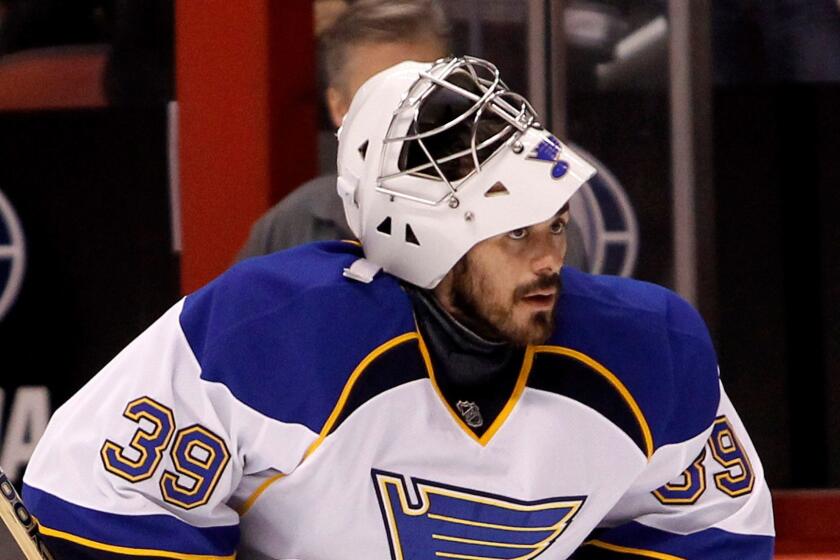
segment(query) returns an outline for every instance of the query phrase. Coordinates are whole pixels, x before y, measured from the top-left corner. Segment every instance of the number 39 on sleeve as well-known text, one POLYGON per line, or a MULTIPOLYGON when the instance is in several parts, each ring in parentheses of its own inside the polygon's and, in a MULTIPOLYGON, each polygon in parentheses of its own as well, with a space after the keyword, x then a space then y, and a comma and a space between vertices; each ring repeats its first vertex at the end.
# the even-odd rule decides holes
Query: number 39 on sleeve
POLYGON ((230 458, 230 454, 224 440, 209 430, 197 424, 175 431, 174 415, 169 408, 148 397, 142 397, 129 402, 122 416, 139 425, 127 448, 106 439, 100 451, 104 467, 109 472, 133 483, 149 479, 154 475, 164 454, 172 442, 170 453, 175 472, 164 470, 160 482, 160 489, 163 500, 185 509, 192 509, 208 502, 230 458))
MULTIPOLYGON (((755 476, 747 454, 735 435, 733 427, 725 416, 719 416, 714 423, 708 444, 712 457, 723 469, 714 473, 714 484, 717 489, 727 495, 734 498, 750 493, 754 487, 755 476)), ((706 448, 681 476, 681 481, 669 483, 652 492, 661 503, 668 505, 689 505, 695 503, 707 489, 705 479, 706 475, 704 464, 706 448)))

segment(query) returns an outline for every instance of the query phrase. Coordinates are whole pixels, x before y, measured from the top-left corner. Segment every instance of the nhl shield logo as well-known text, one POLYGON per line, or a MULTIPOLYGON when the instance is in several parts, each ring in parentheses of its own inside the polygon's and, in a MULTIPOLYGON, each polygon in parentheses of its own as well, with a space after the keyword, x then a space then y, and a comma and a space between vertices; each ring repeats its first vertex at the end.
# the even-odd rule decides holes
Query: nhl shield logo
POLYGON ((430 558, 517 560, 528 560, 539 556, 564 532, 584 503, 586 497, 562 497, 533 501, 523 501, 429 481, 414 480, 410 489, 401 475, 373 469, 372 474, 391 550, 392 560, 424 560, 430 558))
POLYGON ((477 428, 483 426, 483 419, 481 415, 480 410, 476 403, 469 401, 465 401, 458 401, 456 406, 467 425, 473 428, 477 428))
POLYGON ((1 190, 0 192, 0 322, 12 306, 18 296, 23 279, 25 268, 25 242, 22 228, 13 208, 1 190))

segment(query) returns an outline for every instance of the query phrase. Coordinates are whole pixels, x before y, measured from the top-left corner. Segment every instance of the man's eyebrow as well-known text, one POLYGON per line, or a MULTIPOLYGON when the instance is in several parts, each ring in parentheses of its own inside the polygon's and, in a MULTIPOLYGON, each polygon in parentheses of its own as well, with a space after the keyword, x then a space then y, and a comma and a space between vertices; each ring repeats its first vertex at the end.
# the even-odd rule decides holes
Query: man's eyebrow
POLYGON ((567 202, 562 208, 557 211, 554 217, 558 217, 565 213, 569 211, 570 207, 569 203, 567 202))

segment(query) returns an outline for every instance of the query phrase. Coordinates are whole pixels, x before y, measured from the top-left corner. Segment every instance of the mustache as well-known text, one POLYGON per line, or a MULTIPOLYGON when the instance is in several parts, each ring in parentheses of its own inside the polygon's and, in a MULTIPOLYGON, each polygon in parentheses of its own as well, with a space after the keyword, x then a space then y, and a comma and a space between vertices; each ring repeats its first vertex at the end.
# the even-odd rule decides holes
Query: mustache
POLYGON ((559 293, 561 286, 561 281, 559 273, 552 273, 554 274, 543 275, 531 282, 517 287, 514 292, 514 299, 518 300, 523 298, 532 292, 553 288, 557 288, 559 293))

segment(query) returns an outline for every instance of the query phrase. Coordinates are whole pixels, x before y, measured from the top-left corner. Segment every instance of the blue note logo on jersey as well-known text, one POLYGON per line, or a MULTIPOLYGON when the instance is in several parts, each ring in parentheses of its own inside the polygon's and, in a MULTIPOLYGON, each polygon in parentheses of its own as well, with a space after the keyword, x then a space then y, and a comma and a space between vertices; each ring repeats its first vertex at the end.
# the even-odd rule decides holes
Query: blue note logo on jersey
POLYGON ((8 199, 0 192, 0 321, 15 302, 22 285, 25 268, 25 246, 23 230, 16 214, 8 199))
POLYGON ((532 150, 529 159, 537 160, 552 163, 551 176, 555 179, 560 179, 566 174, 569 168, 569 163, 559 157, 562 150, 560 142, 555 136, 550 136, 539 143, 540 144, 532 150))
POLYGON ((427 481, 415 479, 410 489, 401 475, 372 469, 372 475, 389 541, 393 560, 415 560, 433 558, 444 558, 485 560, 524 560, 538 557, 561 535, 579 511, 585 500, 583 496, 550 498, 534 501, 525 501, 427 481), (409 498, 409 489, 414 494, 409 498))

